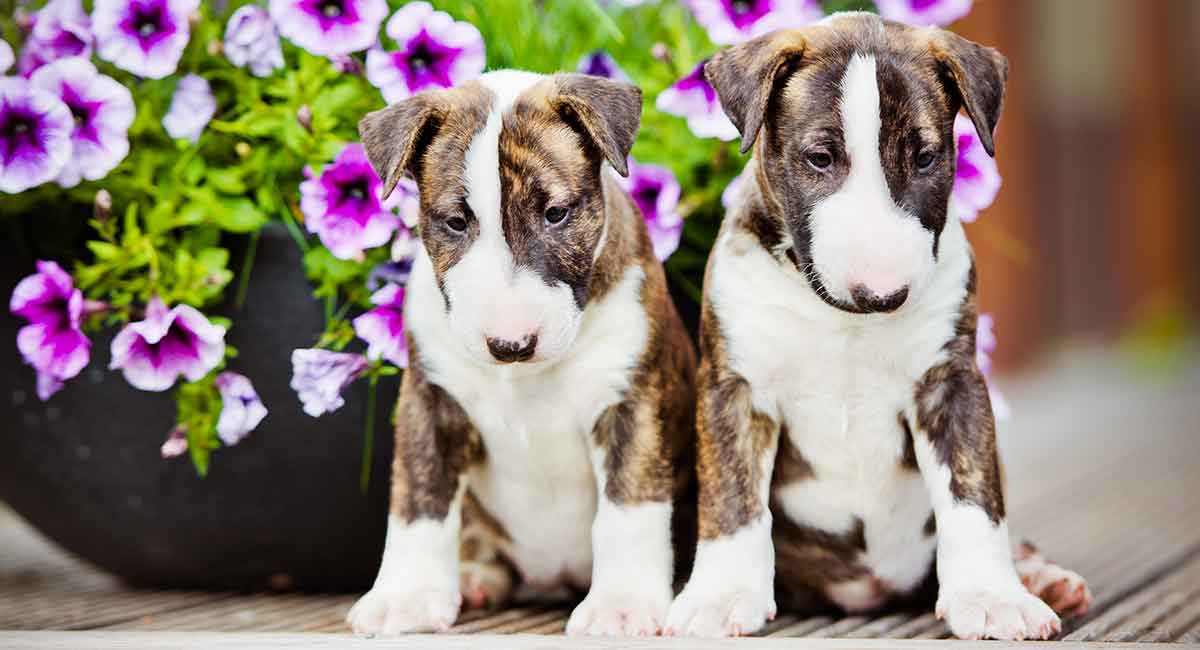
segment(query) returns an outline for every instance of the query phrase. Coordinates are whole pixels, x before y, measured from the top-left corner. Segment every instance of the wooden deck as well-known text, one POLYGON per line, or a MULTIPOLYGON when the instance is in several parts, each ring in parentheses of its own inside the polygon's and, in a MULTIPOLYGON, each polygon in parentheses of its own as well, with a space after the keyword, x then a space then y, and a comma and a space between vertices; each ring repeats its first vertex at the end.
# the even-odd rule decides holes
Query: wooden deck
MULTIPOLYGON (((1001 443, 1009 478, 1009 506, 1014 534, 1035 541, 1046 554, 1083 574, 1091 583, 1097 602, 1087 620, 1069 623, 1062 639, 1074 642, 1167 642, 1200 644, 1200 365, 1172 380, 1143 377, 1118 362, 1093 356, 1076 357, 1053 370, 1028 378, 1009 392, 1018 417, 1001 428, 1001 443)), ((805 637, 812 648, 931 648, 943 645, 948 631, 930 614, 893 614, 874 617, 806 618, 782 613, 760 638, 706 642, 672 639, 569 640, 561 637, 569 607, 535 606, 488 612, 465 612, 452 635, 411 637, 397 640, 362 639, 347 635, 342 620, 356 595, 256 594, 132 590, 50 545, 13 515, 0 510, 0 648, 131 648, 309 647, 532 648, 668 648, 795 647, 797 641, 781 642, 779 637, 805 637)))

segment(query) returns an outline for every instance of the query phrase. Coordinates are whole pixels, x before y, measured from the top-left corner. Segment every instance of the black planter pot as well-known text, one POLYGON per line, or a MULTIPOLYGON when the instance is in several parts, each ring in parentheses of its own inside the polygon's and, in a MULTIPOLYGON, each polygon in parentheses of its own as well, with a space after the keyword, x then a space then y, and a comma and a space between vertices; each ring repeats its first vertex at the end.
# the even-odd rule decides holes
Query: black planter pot
MULTIPOLYGON (((219 310, 235 320, 226 340, 241 353, 229 366, 251 378, 270 412, 258 429, 239 445, 216 451, 208 478, 199 478, 187 457, 163 461, 158 449, 175 418, 171 393, 147 393, 130 388, 119 372, 108 371, 110 332, 94 339, 91 366, 45 404, 36 400, 33 369, 23 365, 15 346, 16 331, 24 323, 5 310, 0 317, 0 480, 0 497, 34 526, 67 549, 136 585, 249 589, 285 585, 314 590, 355 590, 368 588, 378 566, 385 532, 391 450, 390 415, 398 385, 394 377, 380 382, 371 487, 365 496, 358 489, 367 383, 360 380, 346 394, 346 406, 318 419, 306 416, 289 386, 291 350, 312 345, 323 326, 321 306, 312 298, 301 268, 299 249, 281 227, 263 231, 244 308, 219 310)), ((21 218, 5 224, 14 232, 0 244, 0 293, 6 301, 18 279, 33 272, 33 258, 54 253, 30 243, 47 241, 38 220, 21 218)), ((242 257, 234 250, 235 270, 242 257)))

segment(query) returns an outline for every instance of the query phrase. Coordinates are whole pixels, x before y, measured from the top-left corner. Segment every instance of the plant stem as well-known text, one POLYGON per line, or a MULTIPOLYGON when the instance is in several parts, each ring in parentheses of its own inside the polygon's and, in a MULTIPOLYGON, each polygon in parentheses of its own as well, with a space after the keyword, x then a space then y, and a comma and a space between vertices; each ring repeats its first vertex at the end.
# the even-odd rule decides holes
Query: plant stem
POLYGON ((235 308, 239 310, 243 307, 248 289, 249 280, 254 263, 261 232, 260 230, 255 230, 250 235, 245 254, 237 291, 235 299, 235 308))
POLYGON ((289 206, 284 205, 281 211, 282 220, 300 249, 307 252, 309 248, 308 242, 292 214, 289 206))
POLYGON ((363 440, 362 462, 360 478, 360 490, 365 496, 369 487, 372 465, 374 430, 378 374, 371 374, 369 382, 367 403, 366 422, 363 440))

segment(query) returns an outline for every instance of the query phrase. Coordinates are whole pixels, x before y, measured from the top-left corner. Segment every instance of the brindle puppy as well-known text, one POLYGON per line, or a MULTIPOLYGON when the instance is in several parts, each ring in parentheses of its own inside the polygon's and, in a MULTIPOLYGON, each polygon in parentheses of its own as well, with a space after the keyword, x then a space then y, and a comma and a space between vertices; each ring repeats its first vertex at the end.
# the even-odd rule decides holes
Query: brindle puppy
POLYGON ((456 620, 464 596, 470 605, 503 604, 519 585, 534 595, 591 589, 568 623, 570 633, 648 635, 658 632, 671 601, 673 573, 672 520, 685 511, 672 502, 691 488, 695 353, 670 299, 641 214, 611 174, 626 173, 626 158, 640 123, 641 92, 632 85, 575 74, 551 76, 501 70, 453 89, 427 92, 370 115, 361 124, 364 147, 389 192, 405 172, 415 177, 420 191, 422 249, 414 263, 404 311, 410 358, 396 413, 396 452, 387 543, 377 582, 348 615, 355 632, 387 634, 446 629, 456 620))
POLYGON ((874 609, 916 593, 936 566, 940 587, 936 611, 960 637, 1047 638, 1059 631, 1059 618, 1038 595, 1065 613, 1085 611, 1090 597, 1080 576, 1026 556, 1018 573, 1010 546, 988 389, 975 363, 976 285, 971 251, 958 220, 947 217, 956 164, 955 116, 965 109, 990 154, 1008 67, 1000 53, 938 29, 906 27, 868 14, 841 14, 808 28, 771 34, 718 53, 705 72, 753 155, 737 207, 728 214, 706 270, 698 399, 699 543, 693 575, 668 616, 670 633, 733 635, 756 631, 777 611, 771 583, 784 606, 835 605, 852 612, 874 609))

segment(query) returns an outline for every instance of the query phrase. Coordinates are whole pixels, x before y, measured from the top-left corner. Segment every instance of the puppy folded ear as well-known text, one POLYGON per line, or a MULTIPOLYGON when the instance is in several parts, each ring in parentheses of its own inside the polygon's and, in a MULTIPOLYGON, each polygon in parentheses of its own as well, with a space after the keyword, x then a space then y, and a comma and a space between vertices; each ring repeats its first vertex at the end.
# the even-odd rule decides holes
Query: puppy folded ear
POLYGON ((639 128, 642 109, 642 90, 633 84, 615 81, 606 78, 575 73, 563 73, 555 76, 555 89, 550 98, 551 106, 569 123, 577 124, 615 170, 623 176, 628 176, 627 157, 633 145, 639 128))
POLYGON ((705 77, 716 91, 723 108, 742 136, 741 152, 745 153, 750 150, 763 123, 769 101, 783 73, 803 56, 807 44, 801 30, 781 30, 751 40, 745 43, 717 52, 704 66, 705 77))
POLYGON ((416 174, 416 167, 424 148, 443 115, 443 110, 434 93, 422 93, 401 102, 370 113, 359 122, 358 128, 364 149, 371 164, 383 182, 383 198, 387 198, 405 172, 416 174))
POLYGON ((945 30, 936 30, 931 47, 934 56, 945 69, 951 90, 956 93, 977 131, 981 142, 988 154, 994 156, 994 132, 1001 113, 1008 70, 1007 59, 996 49, 980 45, 945 30))

